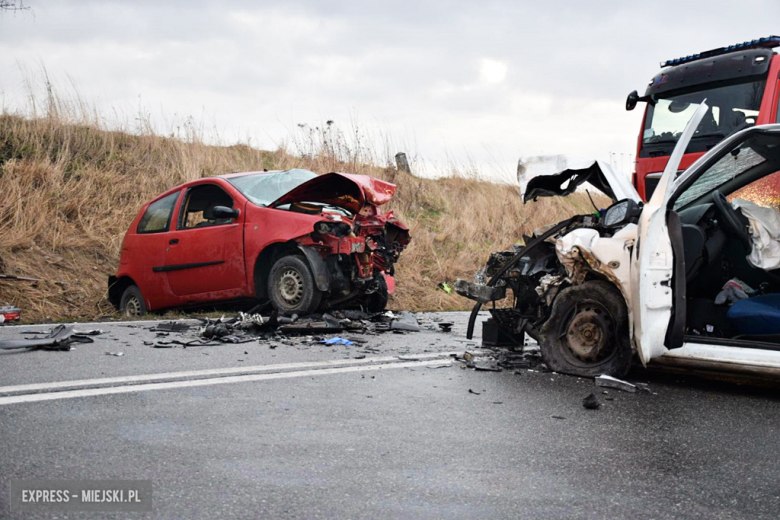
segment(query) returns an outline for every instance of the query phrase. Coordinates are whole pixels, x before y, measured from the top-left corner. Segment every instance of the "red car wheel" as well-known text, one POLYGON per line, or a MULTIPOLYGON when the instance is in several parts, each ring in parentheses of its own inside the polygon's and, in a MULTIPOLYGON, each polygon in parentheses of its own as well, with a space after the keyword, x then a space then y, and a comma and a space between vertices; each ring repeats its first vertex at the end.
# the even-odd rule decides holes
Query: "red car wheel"
POLYGON ((320 303, 322 294, 316 287, 312 273, 306 261, 301 256, 291 255, 280 258, 274 265, 269 276, 269 295, 273 304, 280 313, 305 315, 316 311, 320 303))

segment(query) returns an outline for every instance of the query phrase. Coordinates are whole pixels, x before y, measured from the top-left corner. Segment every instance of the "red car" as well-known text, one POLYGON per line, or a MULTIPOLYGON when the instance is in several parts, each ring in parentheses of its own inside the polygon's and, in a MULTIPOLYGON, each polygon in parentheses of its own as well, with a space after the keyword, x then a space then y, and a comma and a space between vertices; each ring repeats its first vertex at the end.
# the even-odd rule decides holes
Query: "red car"
POLYGON ((194 180, 167 191, 144 206, 133 221, 124 238, 117 275, 109 277, 109 299, 124 316, 137 316, 168 308, 202 306, 213 303, 271 301, 280 313, 302 315, 322 309, 361 305, 369 311, 382 311, 394 286, 392 277, 394 264, 410 240, 408 229, 395 218, 392 211, 381 215, 378 207, 389 201, 395 192, 395 185, 367 176, 334 172, 319 176, 307 170, 294 170, 238 173, 194 180))

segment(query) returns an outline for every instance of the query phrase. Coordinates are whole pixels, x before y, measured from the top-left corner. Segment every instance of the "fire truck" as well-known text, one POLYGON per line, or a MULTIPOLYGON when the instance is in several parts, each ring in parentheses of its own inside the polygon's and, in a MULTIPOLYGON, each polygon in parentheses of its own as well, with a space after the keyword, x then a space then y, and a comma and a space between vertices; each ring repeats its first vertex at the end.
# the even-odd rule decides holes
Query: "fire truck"
MULTIPOLYGON (((680 171, 687 169, 693 162, 727 136, 748 126, 780 122, 778 103, 780 96, 780 56, 772 50, 780 45, 780 36, 771 36, 661 62, 662 70, 650 80, 644 95, 640 97, 636 90, 630 93, 626 101, 626 110, 633 110, 639 102, 647 103, 637 144, 636 163, 632 181, 642 199, 647 201, 652 194, 683 130, 700 104, 705 101, 710 108, 697 128, 680 165, 680 171)), ((780 201, 780 174, 766 177, 760 190, 767 205, 777 206, 780 201)))

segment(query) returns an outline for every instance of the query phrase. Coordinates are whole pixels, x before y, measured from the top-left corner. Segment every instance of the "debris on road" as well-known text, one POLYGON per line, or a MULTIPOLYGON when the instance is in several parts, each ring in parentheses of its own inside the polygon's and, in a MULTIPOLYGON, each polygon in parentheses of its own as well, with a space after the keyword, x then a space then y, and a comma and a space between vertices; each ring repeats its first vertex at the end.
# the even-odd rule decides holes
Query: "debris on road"
POLYGON ((585 409, 595 410, 600 408, 601 404, 598 400, 595 394, 591 393, 591 394, 584 398, 582 404, 585 409))
POLYGON ((637 393, 637 386, 622 380, 606 375, 600 375, 595 378, 595 386, 611 388, 631 393, 637 393))
POLYGON ((418 332, 420 331, 420 327, 418 322, 414 315, 410 312, 406 311, 401 314, 400 318, 395 319, 391 322, 390 327, 391 330, 401 331, 418 332))
POLYGON ((152 329, 153 331, 164 332, 187 332, 190 328, 190 324, 176 322, 170 321, 172 322, 168 322, 157 324, 156 327, 152 329))
POLYGON ((504 370, 498 366, 483 363, 479 363, 474 365, 474 369, 477 371, 483 371, 500 372, 504 370))
POLYGON ((75 342, 82 343, 92 343, 95 341, 88 335, 76 332, 72 326, 60 325, 46 332, 46 337, 40 338, 29 338, 5 340, 0 340, 0 349, 9 350, 13 349, 52 350, 57 350, 66 351, 71 350, 70 345, 75 342))
POLYGON ((108 352, 108 351, 104 353, 107 355, 116 357, 120 357, 124 356, 124 353, 120 351, 121 352, 108 352))
POLYGON ((476 392, 471 389, 470 389, 467 391, 471 394, 477 395, 481 395, 481 393, 480 392, 476 392))
POLYGON ((438 325, 442 332, 447 332, 445 333, 451 332, 454 323, 450 322, 439 322, 438 325))
POLYGON ((328 345, 342 345, 351 346, 355 344, 347 339, 339 337, 335 337, 325 340, 321 340, 320 343, 328 345))

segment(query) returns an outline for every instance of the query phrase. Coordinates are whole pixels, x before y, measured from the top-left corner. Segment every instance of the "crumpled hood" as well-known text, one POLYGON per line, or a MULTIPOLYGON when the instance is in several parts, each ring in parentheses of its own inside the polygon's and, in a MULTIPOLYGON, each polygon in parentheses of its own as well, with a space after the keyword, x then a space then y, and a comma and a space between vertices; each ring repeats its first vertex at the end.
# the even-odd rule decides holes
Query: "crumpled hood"
POLYGON ((559 196, 566 196, 575 191, 581 185, 587 182, 615 201, 630 199, 637 201, 641 200, 636 190, 631 184, 627 176, 613 169, 609 164, 596 160, 587 160, 574 157, 557 156, 533 158, 532 162, 521 160, 518 164, 518 178, 524 202, 540 197, 559 196), (547 174, 551 169, 554 173, 547 174))
POLYGON ((311 202, 328 204, 344 208, 356 214, 366 203, 376 206, 380 206, 392 199, 396 189, 396 185, 365 175, 333 172, 319 176, 296 187, 272 203, 269 207, 276 207, 297 202, 311 202))

